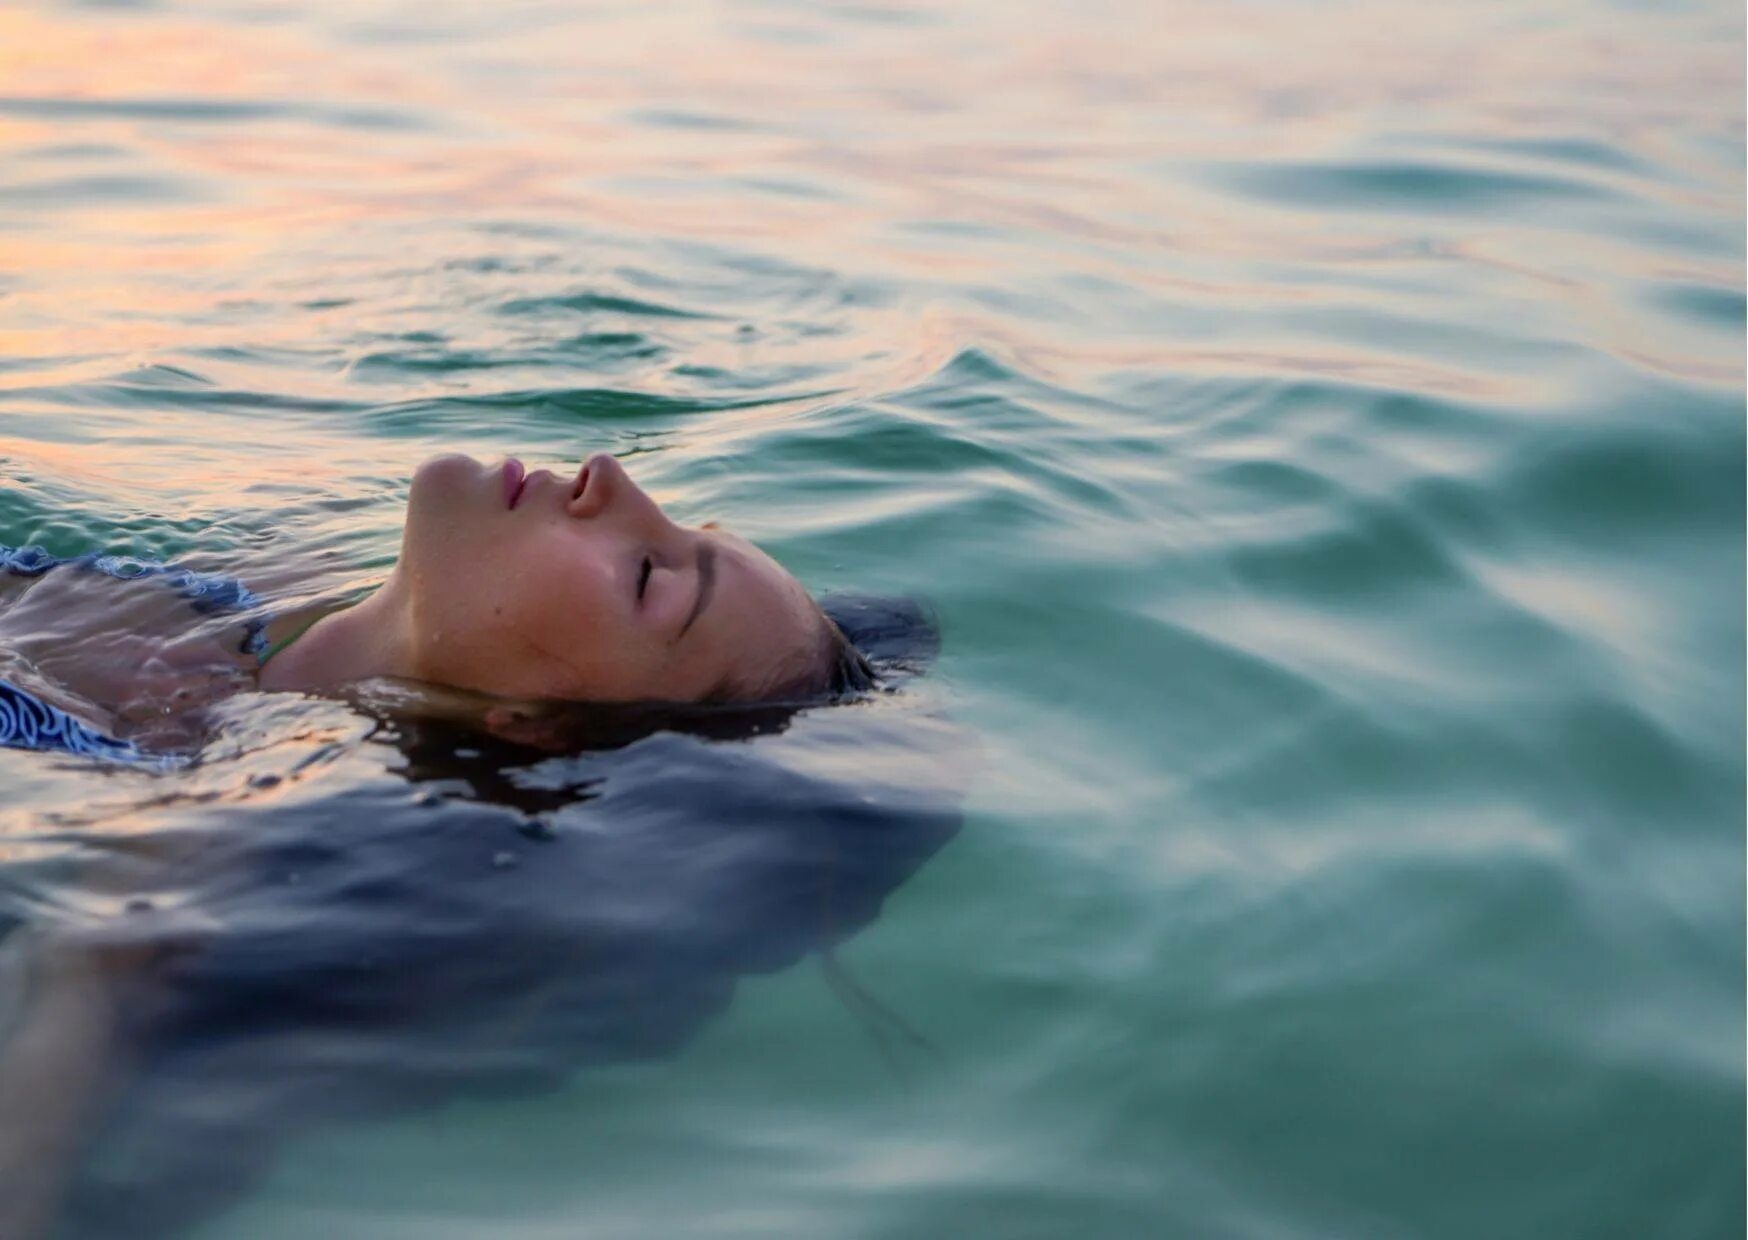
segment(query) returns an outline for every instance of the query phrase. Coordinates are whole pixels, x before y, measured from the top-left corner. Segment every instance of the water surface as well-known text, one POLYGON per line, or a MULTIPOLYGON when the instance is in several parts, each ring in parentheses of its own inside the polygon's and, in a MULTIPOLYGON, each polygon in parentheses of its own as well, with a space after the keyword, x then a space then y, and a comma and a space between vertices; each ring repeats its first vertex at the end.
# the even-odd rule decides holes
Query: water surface
MULTIPOLYGON (((305 556, 327 587, 384 571, 412 466, 439 448, 561 462, 606 447, 685 520, 720 519, 774 552, 811 586, 930 597, 946 632, 926 702, 976 739, 962 825, 837 953, 856 978, 939 1049, 896 1068, 811 958, 740 978, 730 1002, 652 1060, 595 1054, 533 1093, 481 1092, 288 1138, 251 1190, 192 1225, 199 1239, 420 1236, 1727 1236, 1743 1216, 1743 22, 1738 4, 1555 0, 1457 6, 1337 0, 452 5, 359 3, 29 4, 0 13, 0 541, 268 566, 305 556)), ((404 750, 370 741, 371 720, 336 704, 241 698, 200 770, 157 780, 0 751, 0 835, 16 867, 138 834, 215 833, 291 819, 300 798, 366 813, 407 792, 404 750)), ((903 788, 940 738, 919 713, 865 754, 863 776, 903 788)), ((774 738, 795 763, 855 770, 858 741, 820 721, 774 738)))

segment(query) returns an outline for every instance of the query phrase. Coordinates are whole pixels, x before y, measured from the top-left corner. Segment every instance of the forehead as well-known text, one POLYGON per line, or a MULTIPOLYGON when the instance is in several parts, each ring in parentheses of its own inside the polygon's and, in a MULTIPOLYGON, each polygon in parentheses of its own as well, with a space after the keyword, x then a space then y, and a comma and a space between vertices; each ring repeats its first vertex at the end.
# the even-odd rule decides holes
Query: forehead
POLYGON ((698 626, 727 669, 737 668, 762 675, 807 656, 817 629, 813 602, 799 582, 759 548, 736 536, 717 531, 711 539, 717 548, 714 599, 698 626))
POLYGON ((811 604, 805 591, 790 573, 755 545, 736 535, 717 529, 709 535, 716 554, 715 604, 726 602, 732 605, 726 610, 764 618, 774 623, 786 619, 791 621, 805 615, 804 604, 811 604))

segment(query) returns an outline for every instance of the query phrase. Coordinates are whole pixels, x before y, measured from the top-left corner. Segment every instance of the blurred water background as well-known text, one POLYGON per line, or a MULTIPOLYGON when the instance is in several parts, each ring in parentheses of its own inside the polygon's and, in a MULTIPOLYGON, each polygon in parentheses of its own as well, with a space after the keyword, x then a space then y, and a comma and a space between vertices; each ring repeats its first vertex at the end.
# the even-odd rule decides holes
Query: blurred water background
MULTIPOLYGON (((745 979, 727 1010, 672 1055, 585 1067, 533 1096, 480 1096, 290 1137, 252 1192, 193 1226, 199 1240, 414 1237, 1729 1237, 1743 1220, 1744 555, 1743 12, 1736 1, 1080 0, 677 0, 673 3, 121 0, 0 8, 0 542, 262 564, 306 551, 365 576, 391 563, 410 469, 438 448, 559 463, 607 447, 685 520, 720 519, 768 548, 812 586, 928 596, 946 635, 927 693, 978 741, 961 829, 839 954, 858 979, 940 1050, 899 1073, 813 966, 745 979)), ((342 705, 246 697, 229 718, 239 755, 157 779, 0 750, 0 843, 14 863, 135 833, 226 827, 295 794, 340 807, 391 763, 342 705)), ((829 727, 810 735, 813 759, 857 762, 829 727)), ((866 758, 880 764, 939 738, 923 727, 866 758)))

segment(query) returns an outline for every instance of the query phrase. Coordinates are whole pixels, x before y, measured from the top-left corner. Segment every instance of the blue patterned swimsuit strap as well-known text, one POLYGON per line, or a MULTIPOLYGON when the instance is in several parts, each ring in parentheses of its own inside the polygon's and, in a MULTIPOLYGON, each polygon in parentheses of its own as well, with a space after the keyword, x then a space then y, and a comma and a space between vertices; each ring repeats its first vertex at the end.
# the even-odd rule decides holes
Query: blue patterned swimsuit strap
MULTIPOLYGON (((62 567, 95 572, 120 580, 160 578, 202 614, 259 611, 263 601, 235 578, 132 557, 93 553, 67 558, 54 556, 38 545, 11 548, 0 544, 0 573, 29 579, 62 567)), ((0 747, 59 751, 112 760, 163 765, 166 759, 144 753, 133 743, 104 735, 73 715, 12 684, 0 680, 0 747)), ((258 615, 247 619, 239 651, 260 659, 266 650, 266 619, 258 615)))

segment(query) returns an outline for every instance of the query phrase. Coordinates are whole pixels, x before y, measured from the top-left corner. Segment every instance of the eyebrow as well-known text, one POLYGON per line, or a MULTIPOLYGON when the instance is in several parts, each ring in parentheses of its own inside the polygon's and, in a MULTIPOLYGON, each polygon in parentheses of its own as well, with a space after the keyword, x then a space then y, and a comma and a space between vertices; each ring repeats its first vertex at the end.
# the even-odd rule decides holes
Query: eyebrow
POLYGON ((715 549, 707 543, 700 545, 697 555, 696 566, 699 579, 698 591, 691 610, 676 636, 676 641, 683 637, 704 610, 711 598, 715 579, 715 549))

